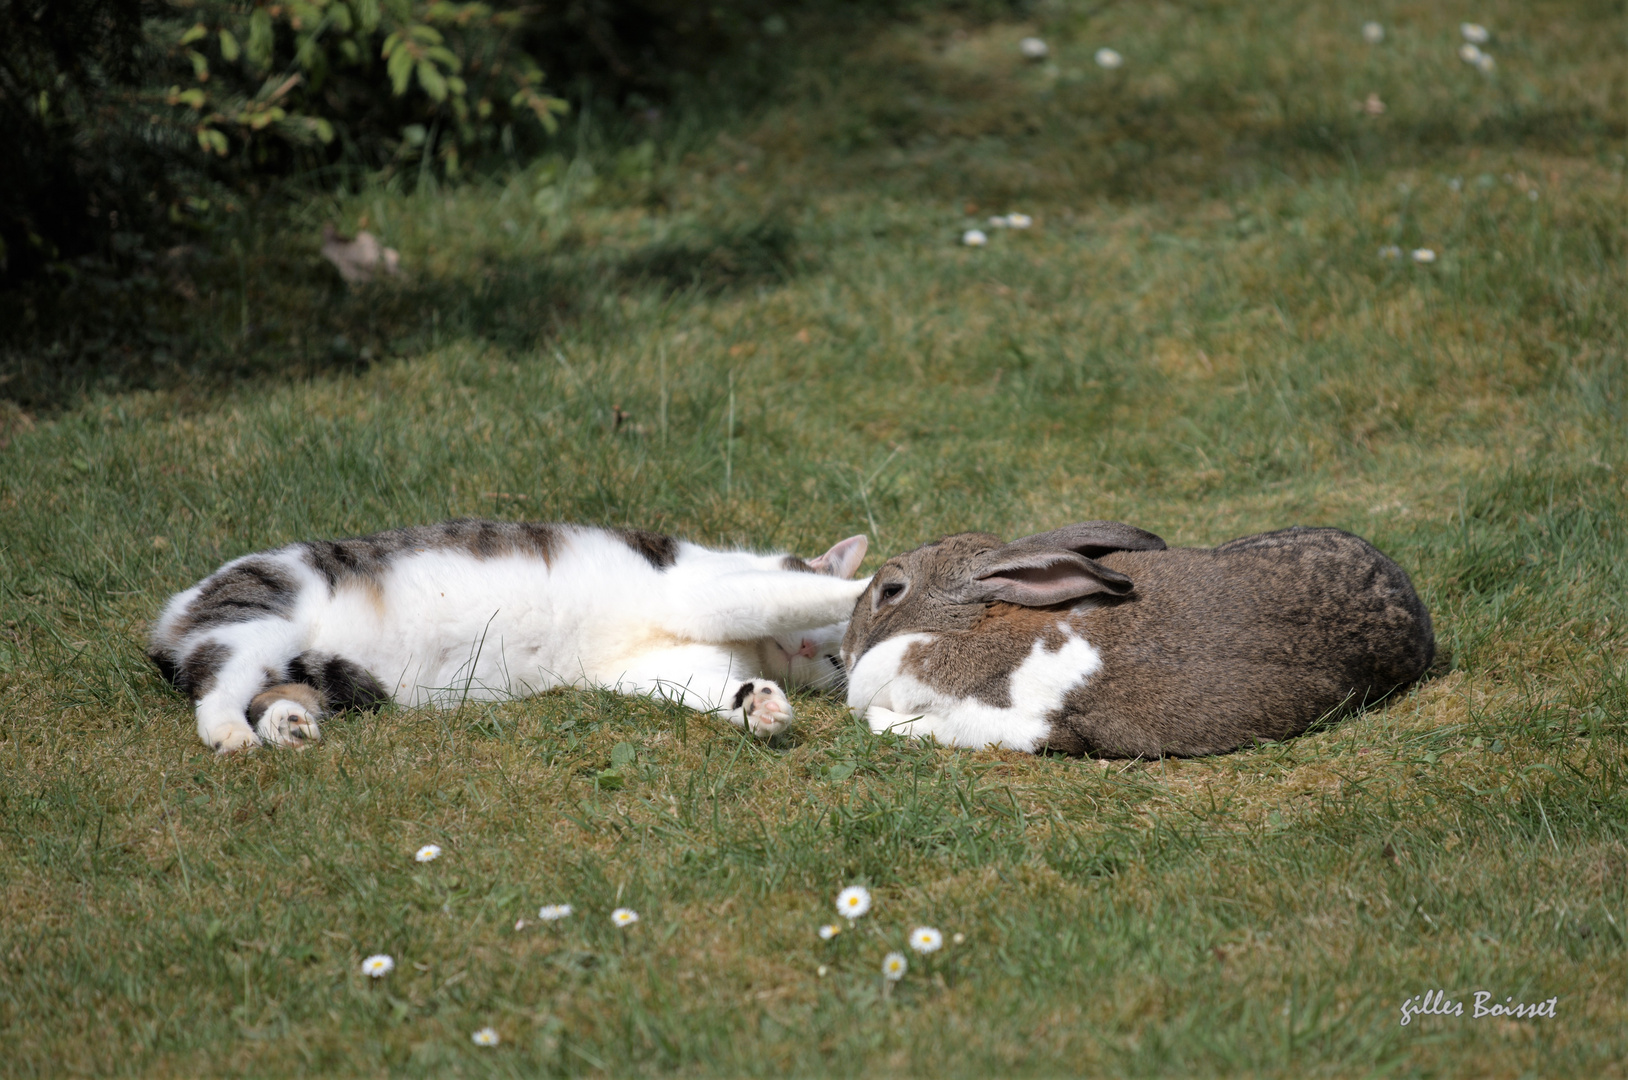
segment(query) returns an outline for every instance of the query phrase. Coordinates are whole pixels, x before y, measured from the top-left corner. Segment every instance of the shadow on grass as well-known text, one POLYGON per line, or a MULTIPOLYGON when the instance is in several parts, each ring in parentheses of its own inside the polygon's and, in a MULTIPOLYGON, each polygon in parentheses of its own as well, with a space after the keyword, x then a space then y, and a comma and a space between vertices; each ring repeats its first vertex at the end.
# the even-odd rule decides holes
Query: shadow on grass
POLYGON ((184 246, 160 255, 145 252, 125 266, 82 264, 32 293, 0 296, 0 398, 32 411, 49 413, 70 407, 96 394, 143 389, 181 390, 207 396, 249 383, 294 380, 364 369, 379 360, 435 349, 444 339, 475 338, 512 350, 532 350, 595 311, 602 296, 645 289, 710 294, 782 284, 804 268, 793 229, 775 220, 723 226, 696 226, 654 244, 612 254, 568 241, 525 259, 474 251, 455 276, 412 276, 349 288, 317 254, 274 236, 259 254, 237 257, 221 242, 211 249, 184 246))

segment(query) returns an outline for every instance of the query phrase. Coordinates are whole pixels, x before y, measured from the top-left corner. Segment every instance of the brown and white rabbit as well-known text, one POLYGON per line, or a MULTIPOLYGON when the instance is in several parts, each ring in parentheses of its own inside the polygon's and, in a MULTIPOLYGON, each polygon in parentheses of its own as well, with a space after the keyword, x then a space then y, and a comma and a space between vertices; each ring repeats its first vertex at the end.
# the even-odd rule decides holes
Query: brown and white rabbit
POLYGON ((1363 539, 1333 528, 1296 528, 1237 539, 1216 548, 1169 548, 1154 534, 1116 522, 1087 522, 1007 543, 983 532, 954 535, 892 558, 877 571, 857 604, 841 646, 848 673, 848 704, 875 730, 933 737, 942 744, 1121 757, 1212 754, 1299 734, 1320 718, 1373 703, 1422 677, 1434 657, 1434 639, 1429 615, 1402 568, 1363 539))

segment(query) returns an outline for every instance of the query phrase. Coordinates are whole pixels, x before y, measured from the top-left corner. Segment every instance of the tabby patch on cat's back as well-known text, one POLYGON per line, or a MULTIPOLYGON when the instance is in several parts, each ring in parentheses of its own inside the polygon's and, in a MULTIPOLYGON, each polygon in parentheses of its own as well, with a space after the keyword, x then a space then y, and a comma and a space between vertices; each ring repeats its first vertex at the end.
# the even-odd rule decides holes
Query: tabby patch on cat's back
POLYGON ((152 634, 150 654, 167 678, 196 702, 199 733, 206 743, 224 751, 261 744, 301 745, 320 737, 319 720, 335 710, 375 707, 386 701, 435 706, 463 699, 495 700, 569 684, 673 697, 698 710, 713 711, 765 738, 788 727, 794 713, 775 679, 823 687, 841 677, 835 645, 863 583, 850 580, 867 550, 865 536, 850 537, 808 561, 789 554, 712 549, 657 532, 566 524, 457 520, 346 539, 301 542, 234 560, 168 602, 152 634))

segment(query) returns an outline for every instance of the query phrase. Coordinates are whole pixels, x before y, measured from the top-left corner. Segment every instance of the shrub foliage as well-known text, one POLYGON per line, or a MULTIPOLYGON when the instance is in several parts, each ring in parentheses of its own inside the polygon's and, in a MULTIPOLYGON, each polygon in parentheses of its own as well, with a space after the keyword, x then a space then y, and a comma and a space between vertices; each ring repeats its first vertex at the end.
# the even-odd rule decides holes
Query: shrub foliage
POLYGON ((0 274, 17 281, 85 255, 109 257, 154 231, 184 227, 228 191, 250 187, 258 176, 321 172, 332 166, 369 168, 415 166, 455 176, 470 157, 553 131, 566 103, 545 90, 543 73, 520 42, 530 13, 522 7, 434 0, 310 0, 288 3, 199 0, 144 5, 135 0, 0 0, 0 133, 12 149, 0 167, 0 274))

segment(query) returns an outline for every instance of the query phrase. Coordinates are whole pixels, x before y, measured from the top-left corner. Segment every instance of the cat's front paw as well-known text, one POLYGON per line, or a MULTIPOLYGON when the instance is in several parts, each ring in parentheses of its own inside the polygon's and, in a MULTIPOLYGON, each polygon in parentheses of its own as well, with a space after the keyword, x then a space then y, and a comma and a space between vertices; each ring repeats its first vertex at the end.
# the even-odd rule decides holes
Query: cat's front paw
POLYGON ((250 750, 259 745, 260 741, 253 730, 239 721, 237 725, 217 730, 205 737, 205 741, 220 755, 225 755, 250 750))
POLYGON ((756 680, 741 684, 734 698, 734 721, 743 724, 750 733, 759 738, 768 739, 790 727, 795 717, 791 704, 779 686, 769 680, 756 680))

